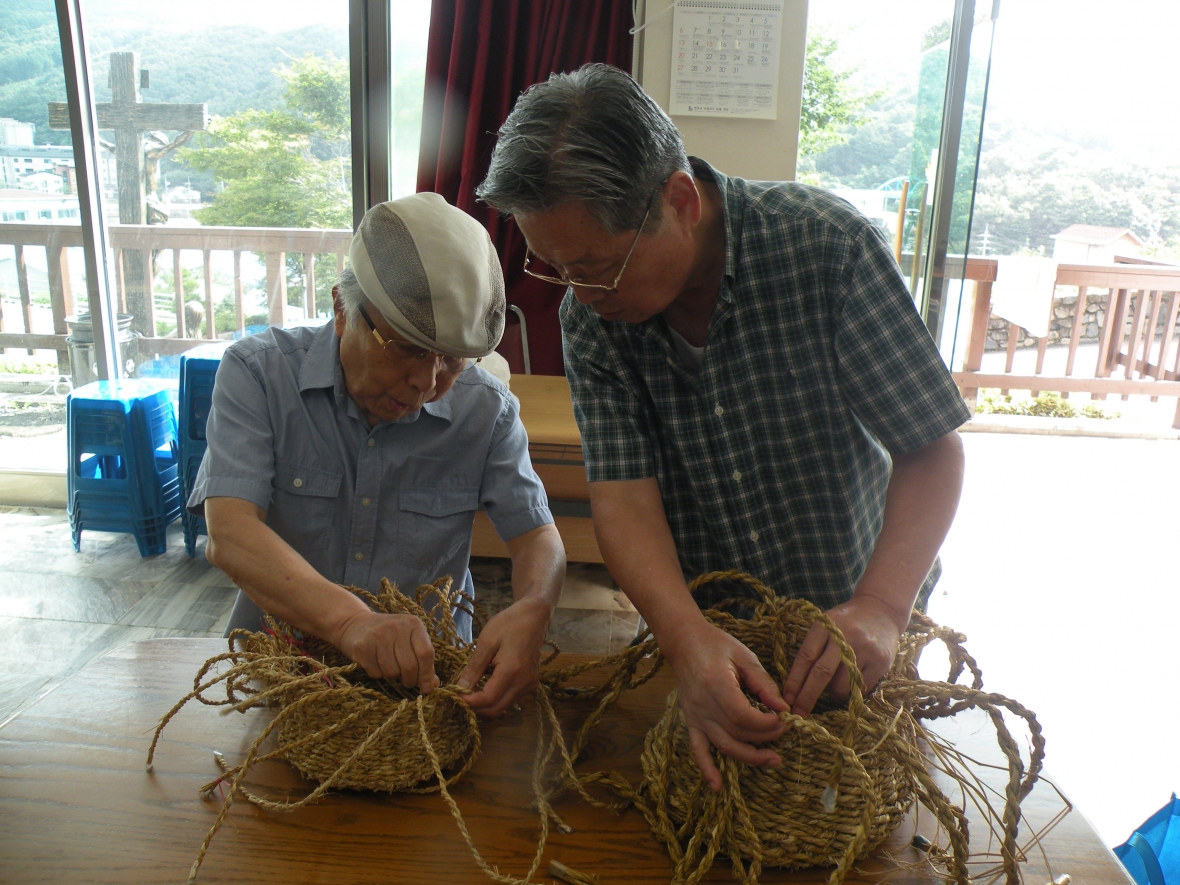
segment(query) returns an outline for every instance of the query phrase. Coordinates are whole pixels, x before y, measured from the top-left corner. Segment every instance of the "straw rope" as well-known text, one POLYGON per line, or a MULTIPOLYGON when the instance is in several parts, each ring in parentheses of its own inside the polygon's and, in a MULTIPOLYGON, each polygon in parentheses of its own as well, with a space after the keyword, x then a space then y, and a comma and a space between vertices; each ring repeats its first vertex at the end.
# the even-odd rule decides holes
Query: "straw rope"
POLYGON ((266 632, 232 631, 229 652, 210 658, 197 673, 193 689, 167 712, 156 728, 146 762, 150 770, 162 732, 174 716, 191 700, 235 712, 266 705, 279 710, 254 741, 240 766, 228 767, 219 753, 214 756, 224 773, 200 789, 206 796, 229 784, 219 814, 202 842, 188 879, 193 883, 213 839, 238 794, 267 811, 290 812, 315 801, 331 789, 351 788, 393 792, 441 793, 478 866, 490 878, 505 885, 528 885, 540 865, 551 822, 561 830, 569 831, 548 803, 542 780, 557 741, 546 737, 547 726, 557 721, 549 705, 538 705, 538 743, 532 778, 541 828, 536 855, 523 880, 507 875, 483 860, 448 789, 469 771, 481 752, 478 718, 455 683, 472 653, 472 646, 458 636, 451 607, 456 604, 470 613, 477 628, 487 619, 466 595, 452 592, 450 577, 419 587, 413 600, 384 579, 378 595, 348 587, 378 612, 418 616, 425 624, 433 645, 440 686, 427 695, 387 680, 372 678, 333 647, 313 637, 301 637, 289 627, 268 617, 266 632), (299 801, 275 801, 245 790, 243 780, 256 764, 275 758, 286 760, 317 786, 299 801), (216 700, 207 693, 223 683, 226 698, 216 700), (274 733, 277 747, 264 753, 261 746, 274 733), (232 666, 214 676, 212 671, 225 662, 232 666))
MULTIPOLYGON (((739 883, 756 885, 763 867, 835 866, 828 883, 839 885, 855 861, 877 849, 918 801, 935 815, 950 850, 931 849, 927 859, 945 879, 969 885, 968 825, 964 810, 943 795, 929 767, 949 775, 981 810, 1000 847, 998 873, 1015 885, 1027 847, 1017 844, 1021 803, 1038 779, 1045 743, 1035 715, 1007 697, 982 691, 982 672, 963 646, 965 637, 915 612, 890 671, 867 697, 853 651, 827 616, 805 600, 780 599, 753 577, 735 572, 714 572, 694 580, 692 590, 712 581, 740 582, 753 596, 727 600, 704 616, 750 648, 780 685, 812 624, 823 624, 840 649, 852 685, 847 703, 822 700, 810 718, 779 714, 787 729, 768 745, 784 762, 779 768, 750 767, 715 752, 724 787, 716 794, 707 787, 688 749, 687 729, 674 690, 644 743, 638 785, 614 771, 578 772, 575 766, 595 726, 624 693, 649 681, 665 662, 650 633, 621 653, 561 668, 544 668, 535 694, 538 733, 532 780, 540 828, 537 850, 523 880, 502 873, 481 856, 448 789, 472 767, 481 749, 479 722, 455 683, 472 650, 457 634, 450 606, 458 601, 481 626, 485 617, 469 598, 452 592, 450 578, 420 587, 412 600, 385 580, 378 596, 350 587, 376 611, 416 615, 424 621, 433 643, 440 687, 427 695, 384 680, 375 680, 331 646, 269 619, 266 633, 234 632, 229 651, 204 663, 188 693, 161 719, 148 752, 149 769, 162 730, 190 699, 235 711, 268 705, 279 709, 235 768, 218 759, 224 773, 201 789, 206 795, 228 783, 229 789, 191 869, 190 884, 237 794, 269 811, 295 811, 335 787, 441 794, 477 864, 489 878, 506 885, 528 885, 540 867, 550 826, 569 832, 551 805, 553 795, 569 788, 594 805, 615 810, 635 806, 670 853, 674 885, 696 885, 719 857, 729 860, 739 883), (997 813, 965 758, 921 724, 974 708, 988 712, 1009 771, 1001 809, 997 813), (284 758, 318 786, 299 801, 276 801, 248 792, 241 784, 254 764, 284 758), (919 680, 916 664, 923 649, 936 640, 946 646, 952 667, 945 683, 919 680), (552 698, 597 702, 567 745, 554 709, 552 698), (1004 721, 1005 711, 1024 720, 1031 738, 1027 768, 1004 721), (576 676, 605 674, 587 689, 570 686, 576 676), (218 684, 225 684, 225 700, 206 694, 218 684), (263 753, 261 746, 273 733, 277 748, 263 753), (558 773, 549 781, 545 772, 555 757, 558 773), (971 685, 956 683, 967 672, 971 685)), ((579 885, 597 880, 551 860, 549 874, 579 885)))
POLYGON ((675 885, 696 885, 719 856, 729 858, 738 882, 754 885, 765 865, 793 869, 834 864, 829 885, 840 885, 854 862, 878 848, 918 801, 931 811, 945 831, 950 852, 930 852, 945 878, 966 885, 970 881, 967 818, 942 792, 930 772, 923 748, 934 747, 941 770, 963 786, 972 782, 964 758, 922 726, 922 720, 947 717, 974 707, 988 712, 1008 766, 1003 808, 997 815, 981 789, 971 793, 986 806, 1000 841, 1001 868, 1009 885, 1020 882, 1018 864, 1025 852, 1017 843, 1021 802, 1037 781, 1044 754, 1044 740, 1035 715, 1014 701, 982 690, 982 671, 963 647, 965 637, 915 612, 891 670, 867 698, 853 652, 829 617, 807 601, 776 598, 773 592, 751 576, 731 571, 701 575, 689 589, 716 581, 744 583, 754 597, 729 599, 704 615, 750 648, 780 685, 813 623, 823 624, 839 647, 852 686, 846 704, 822 700, 810 718, 778 714, 787 727, 779 739, 764 745, 776 751, 783 764, 776 768, 749 766, 713 752, 724 783, 720 793, 710 791, 689 752, 687 730, 674 690, 668 697, 662 717, 646 737, 641 760, 643 779, 635 785, 616 772, 576 773, 573 767, 596 724, 624 691, 649 680, 664 662, 651 637, 614 656, 541 674, 555 697, 585 697, 599 700, 563 755, 561 786, 587 796, 587 787, 602 785, 637 809, 670 853, 675 885), (916 671, 921 651, 934 640, 945 644, 952 665, 946 682, 922 681, 916 671), (1032 742, 1027 769, 1003 717, 1005 710, 1024 720, 1032 742), (596 668, 608 673, 599 685, 580 691, 566 687, 571 679, 596 668), (966 670, 972 676, 970 686, 954 684, 966 670), (735 618, 733 608, 750 617, 735 618))

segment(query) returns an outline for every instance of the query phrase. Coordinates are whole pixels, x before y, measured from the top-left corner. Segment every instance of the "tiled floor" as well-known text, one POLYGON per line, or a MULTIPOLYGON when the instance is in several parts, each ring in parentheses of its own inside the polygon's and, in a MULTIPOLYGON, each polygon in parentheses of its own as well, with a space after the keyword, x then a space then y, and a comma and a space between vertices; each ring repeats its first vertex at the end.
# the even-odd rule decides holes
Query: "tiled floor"
MULTIPOLYGON (((80 553, 73 552, 66 514, 60 510, 0 507, 0 631, 7 639, 0 647, 0 723, 91 661, 121 644, 154 637, 221 637, 236 591, 228 577, 205 561, 200 541, 196 559, 185 556, 179 521, 170 529, 168 551, 157 557, 141 558, 131 535, 96 532, 83 533, 80 553)), ((560 604, 549 637, 564 651, 602 654, 625 646, 635 635, 638 615, 601 566, 571 564, 560 604)), ((508 562, 479 558, 471 563, 477 598, 493 613, 506 606, 511 598, 508 562)))

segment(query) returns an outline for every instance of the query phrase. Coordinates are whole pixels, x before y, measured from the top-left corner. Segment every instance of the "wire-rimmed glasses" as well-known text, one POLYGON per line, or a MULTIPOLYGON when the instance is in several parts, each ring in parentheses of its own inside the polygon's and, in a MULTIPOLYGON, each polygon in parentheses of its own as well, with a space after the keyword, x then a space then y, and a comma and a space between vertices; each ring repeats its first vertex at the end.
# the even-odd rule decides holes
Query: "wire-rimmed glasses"
POLYGON ((523 269, 525 273, 534 278, 559 285, 572 286, 583 289, 598 290, 610 293, 617 291, 618 285, 627 267, 638 242, 650 213, 652 200, 649 200, 648 208, 637 231, 636 236, 618 273, 611 284, 607 285, 580 282, 569 279, 567 276, 555 277, 534 272, 529 269, 530 259, 530 250, 526 249, 523 269))
POLYGON ((381 335, 363 306, 359 306, 358 311, 370 329, 375 339, 387 355, 391 354, 398 358, 420 365, 429 360, 440 361, 444 372, 458 372, 466 368, 467 358, 450 356, 425 349, 406 341, 388 340, 381 335))

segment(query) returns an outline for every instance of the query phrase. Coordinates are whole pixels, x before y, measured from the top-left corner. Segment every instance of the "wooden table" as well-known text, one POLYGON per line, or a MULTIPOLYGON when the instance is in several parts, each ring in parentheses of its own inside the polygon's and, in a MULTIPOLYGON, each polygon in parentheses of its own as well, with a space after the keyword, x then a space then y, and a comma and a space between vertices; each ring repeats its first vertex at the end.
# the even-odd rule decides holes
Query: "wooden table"
MULTIPOLYGON (((184 883, 199 844, 217 814, 218 803, 199 798, 197 789, 218 773, 211 753, 218 748, 235 765, 264 722, 268 711, 221 715, 218 709, 190 703, 168 726, 157 752, 153 772, 143 770, 154 723, 187 690, 200 663, 225 647, 219 640, 160 639, 130 644, 95 662, 0 729, 0 881, 18 883, 184 883)), ((243 801, 236 803, 212 844, 197 881, 207 883, 410 883, 486 885, 489 881, 473 862, 441 797, 343 792, 290 814, 266 813, 243 801)), ((527 810, 535 722, 530 703, 522 715, 484 724, 484 756, 453 792, 478 847, 502 872, 523 875, 537 843, 537 816, 527 810)), ((565 796, 555 804, 574 833, 552 835, 545 857, 600 876, 603 883, 667 883, 671 868, 666 854, 635 811, 616 816, 565 796)), ((663 673, 641 689, 628 693, 604 722, 589 750, 589 765, 616 768, 635 780, 643 734, 658 717, 670 681, 663 673)), ((1075 810, 1044 843, 1055 874, 1069 873, 1077 884, 1131 882, 1083 817, 1075 810)), ((261 765, 248 782, 266 795, 299 797, 306 786, 285 764, 261 765)), ((1052 791, 1038 786, 1024 806, 1034 820, 1044 820, 1061 806, 1052 791)), ((762 882, 819 883, 827 880, 827 869, 790 874, 767 869, 762 882)), ((907 821, 885 848, 899 860, 915 860, 917 853, 906 845, 914 829, 907 821)), ((993 740, 984 728, 963 728, 959 746, 974 751, 993 740)), ((1025 882, 1044 885, 1049 878, 1038 854, 1026 867, 1025 882)), ((705 881, 733 882, 728 864, 718 862, 705 881)), ((906 883, 935 882, 935 878, 919 873, 903 877, 906 883)), ((918 829, 930 832, 928 815, 923 814, 918 829)), ((883 864, 867 860, 861 869, 881 869, 883 864)), ((877 881, 850 875, 848 882, 877 881)))
MULTIPOLYGON (((557 527, 562 537, 568 560, 572 562, 602 562, 590 518, 589 495, 581 447, 580 433, 574 417, 568 381, 563 376, 513 375, 510 388, 520 403, 520 416, 529 438, 529 449, 533 466, 545 487, 557 527)), ((472 555, 507 557, 507 551, 484 512, 477 513, 473 530, 472 555)))

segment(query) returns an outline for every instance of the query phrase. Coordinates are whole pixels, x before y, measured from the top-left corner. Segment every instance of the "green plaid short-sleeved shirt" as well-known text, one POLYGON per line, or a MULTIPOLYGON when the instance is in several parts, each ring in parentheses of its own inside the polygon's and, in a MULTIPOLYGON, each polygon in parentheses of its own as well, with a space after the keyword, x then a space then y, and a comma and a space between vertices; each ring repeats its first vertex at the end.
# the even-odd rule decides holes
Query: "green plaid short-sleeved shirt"
MULTIPOLYGON (((590 482, 656 477, 685 575, 734 568, 756 575, 782 596, 804 597, 825 609, 847 601, 863 572, 880 531, 893 454, 909 453, 954 430, 971 416, 916 310, 890 251, 877 229, 845 202, 821 190, 792 183, 758 182, 723 176, 694 157, 697 178, 714 180, 721 191, 725 216, 725 267, 699 371, 681 361, 662 316, 637 324, 607 323, 567 293, 561 308, 566 367, 590 482)), ((923 603, 937 577, 937 562, 918 597, 923 603)), ((719 589, 697 602, 708 606, 727 591, 719 589)))

